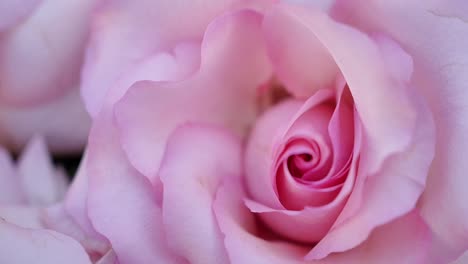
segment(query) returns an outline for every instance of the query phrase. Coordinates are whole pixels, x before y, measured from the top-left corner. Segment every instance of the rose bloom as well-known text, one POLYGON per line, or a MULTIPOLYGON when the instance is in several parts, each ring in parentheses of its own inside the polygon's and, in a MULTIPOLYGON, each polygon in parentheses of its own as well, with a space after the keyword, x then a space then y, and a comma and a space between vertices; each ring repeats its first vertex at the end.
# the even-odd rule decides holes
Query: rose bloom
POLYGON ((88 235, 71 219, 64 209, 63 200, 69 184, 64 170, 56 167, 52 164, 43 138, 37 137, 30 141, 16 163, 12 159, 5 149, 0 147, 0 263, 10 263, 14 264, 25 263, 73 263, 80 264, 93 263, 108 264, 115 263, 115 256, 113 252, 105 241, 96 239, 88 235))
POLYGON ((115 1, 105 1, 95 13, 83 74, 82 91, 86 106, 94 121, 84 162, 64 203, 64 209, 87 235, 109 243, 119 263, 435 263, 466 262, 462 255, 468 247, 467 163, 462 160, 468 155, 467 91, 468 47, 467 5, 461 1, 324 1, 274 3, 269 1, 115 1))
POLYGON ((53 153, 69 153, 81 151, 85 145, 90 124, 90 119, 84 108, 80 98, 79 89, 80 70, 83 59, 83 54, 89 30, 89 19, 95 0, 74 0, 70 1, 50 0, 2 0, 0 4, 0 144, 18 152, 34 134, 43 134, 53 153))

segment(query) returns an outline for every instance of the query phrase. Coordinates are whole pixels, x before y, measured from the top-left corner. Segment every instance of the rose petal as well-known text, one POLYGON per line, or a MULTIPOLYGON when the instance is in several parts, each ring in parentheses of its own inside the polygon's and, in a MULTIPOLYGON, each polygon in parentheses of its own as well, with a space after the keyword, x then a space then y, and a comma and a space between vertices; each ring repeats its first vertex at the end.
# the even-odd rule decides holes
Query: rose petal
POLYGON ((95 238, 97 240, 106 240, 102 235, 96 232, 90 221, 88 214, 88 186, 89 178, 87 166, 88 159, 86 150, 71 184, 66 194, 65 198, 63 202, 63 206, 64 214, 69 215, 73 220, 87 236, 95 238))
POLYGON ((41 218, 44 228, 50 229, 61 233, 67 235, 80 242, 85 249, 93 260, 95 256, 101 256, 105 254, 109 249, 109 244, 107 240, 101 236, 90 235, 78 225, 72 217, 68 213, 65 209, 63 204, 60 203, 47 208, 42 211, 41 218))
POLYGON ((207 24, 212 21, 215 16, 235 6, 239 1, 239 6, 244 1, 230 0, 218 1, 208 4, 204 1, 141 1, 137 3, 133 1, 110 0, 104 3, 98 11, 94 21, 90 44, 87 51, 83 74, 83 80, 82 91, 86 106, 91 115, 95 117, 100 109, 107 91, 119 79, 142 60, 163 51, 170 51, 174 45, 180 41, 193 40, 200 40, 207 24))
POLYGON ((3 236, 0 240, 0 263, 26 263, 49 264, 60 264, 65 263, 76 264, 91 264, 89 257, 79 243, 67 236, 51 230, 39 229, 32 229, 22 228, 4 221, 0 219, 0 232, 3 236))
POLYGON ((256 115, 256 88, 270 77, 270 66, 263 48, 263 44, 260 33, 261 16, 257 12, 244 10, 227 15, 212 22, 207 31, 202 46, 202 59, 200 71, 191 78, 180 82, 159 83, 155 82, 140 82, 133 86, 116 106, 115 115, 121 135, 122 144, 132 164, 147 177, 154 178, 158 169, 167 137, 176 126, 187 121, 200 121, 224 125, 235 130, 240 133, 244 132, 256 115))
POLYGON ((468 252, 466 252, 455 261, 450 264, 461 264, 468 263, 468 252))
POLYGON ((4 206, 0 206, 0 218, 8 222, 24 228, 44 228, 41 218, 41 209, 36 207, 22 206, 10 206, 6 205, 4 206))
POLYGON ((30 205, 36 205, 43 206, 52 204, 61 200, 65 192, 66 185, 62 183, 67 180, 59 177, 65 176, 57 173, 50 159, 44 140, 37 137, 32 139, 20 158, 18 164, 18 174, 20 177, 23 190, 30 205))
POLYGON ((218 189, 213 207, 220 228, 225 237, 224 242, 231 263, 236 264, 247 263, 270 264, 303 264, 303 257, 307 253, 307 249, 290 243, 278 241, 268 241, 258 237, 259 232, 257 229, 254 217, 245 206, 243 200, 246 194, 241 185, 241 179, 232 177, 224 180, 222 186, 218 189))
POLYGON ((241 141, 225 131, 208 126, 194 125, 189 124, 177 128, 170 136, 159 173, 164 188, 163 205, 163 220, 168 242, 174 251, 178 253, 191 263, 228 263, 227 257, 212 209, 212 205, 216 191, 222 179, 241 175, 241 141), (203 150, 203 155, 200 155, 200 150, 203 150), (199 242, 203 237, 203 243, 199 242))
POLYGON ((361 245, 349 251, 342 253, 332 255, 323 260, 325 264, 337 264, 341 263, 352 264, 369 264, 378 263, 387 264, 395 263, 395 257, 398 256, 398 263, 406 263, 410 264, 417 263, 429 263, 429 246, 431 242, 431 233, 429 228, 416 211, 414 211, 386 225, 379 227, 373 231, 369 238, 361 245))
POLYGON ((300 24, 291 19, 285 14, 275 14, 273 19, 268 12, 263 24, 265 32, 265 36, 268 49, 268 53, 272 61, 277 78, 284 84, 286 89, 296 97, 303 98, 307 98, 313 95, 317 90, 325 88, 332 88, 339 70, 335 62, 321 42, 310 32, 306 25, 300 24))
POLYGON ((36 9, 43 1, 41 0, 13 0, 9 1, 5 0, 0 2, 0 32, 6 30, 11 27, 18 23, 36 9))
MULTIPOLYGON (((96 0, 76 0, 74 1, 44 1, 27 20, 17 26, 2 37, 2 46, 0 50, 0 101, 17 104, 35 104, 49 102, 73 88, 79 80, 79 74, 84 47, 88 31, 89 16, 96 0), (23 77, 26 72, 27 78, 23 77)), ((9 6, 4 10, 11 10, 9 6)))
POLYGON ((162 221, 161 210, 156 202, 156 194, 148 180, 131 166, 127 160, 125 154, 120 147, 115 126, 112 122, 110 111, 103 111, 97 118, 91 131, 86 167, 89 176, 88 203, 88 212, 91 222, 98 232, 104 235, 110 242, 120 262, 125 263, 178 263, 176 258, 168 248, 164 240, 164 233, 162 221))

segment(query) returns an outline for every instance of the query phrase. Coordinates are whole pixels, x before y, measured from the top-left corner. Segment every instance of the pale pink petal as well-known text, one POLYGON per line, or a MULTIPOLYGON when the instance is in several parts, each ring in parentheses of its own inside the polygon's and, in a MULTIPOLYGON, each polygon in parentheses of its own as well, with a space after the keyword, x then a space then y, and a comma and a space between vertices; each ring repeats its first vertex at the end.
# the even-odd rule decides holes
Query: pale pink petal
POLYGON ((162 52, 144 59, 135 64, 133 67, 123 74, 115 82, 107 91, 100 89, 95 92, 106 92, 105 98, 101 98, 104 94, 102 96, 96 93, 93 93, 93 100, 105 100, 99 103, 111 106, 117 102, 128 90, 135 82, 143 80, 160 81, 176 81, 184 78, 198 69, 200 62, 200 42, 185 42, 177 45, 174 49, 173 54, 162 52))
POLYGON ((297 100, 287 100, 271 108, 257 119, 255 126, 250 134, 245 153, 244 163, 245 169, 245 181, 249 195, 256 201, 273 208, 279 209, 284 208, 279 199, 277 192, 274 187, 274 178, 272 174, 272 168, 274 160, 274 153, 273 149, 275 145, 275 140, 285 133, 288 127, 288 123, 301 107, 303 102, 297 100))
POLYGON ((389 35, 403 46, 414 59, 415 70, 412 81, 428 99, 435 120, 437 140, 436 153, 421 204, 423 217, 453 252, 452 260, 468 249, 468 193, 466 192, 468 164, 462 161, 468 154, 468 124, 466 120, 468 113, 466 106, 468 99, 466 89, 468 66, 468 53, 466 52, 468 44, 468 3, 462 0, 452 1, 370 1, 353 0, 351 1, 341 1, 337 9, 337 16, 368 32, 381 32, 389 35), (355 7, 360 5, 366 5, 365 9, 355 7))
POLYGON ((12 160, 8 152, 4 149, 0 147, 0 204, 25 204, 25 196, 21 187, 21 182, 18 176, 12 160))
POLYGON ((0 105, 0 142, 8 148, 17 151, 23 149, 26 144, 34 135, 38 134, 42 135, 45 139, 51 152, 64 154, 69 153, 75 153, 82 150, 86 143, 90 124, 90 119, 82 104, 78 90, 74 90, 62 97, 47 103, 39 105, 35 107, 27 107, 11 108, 4 105, 0 105))
POLYGON ((244 204, 243 200, 246 194, 242 186, 242 182, 240 178, 231 177, 224 180, 222 186, 218 189, 214 205, 214 210, 221 232, 225 235, 224 242, 231 264, 253 263, 260 264, 299 264, 304 263, 303 258, 307 252, 307 248, 285 242, 277 241, 269 241, 258 237, 259 233, 254 216, 244 204))
POLYGON ((109 250, 105 255, 96 262, 96 264, 119 264, 119 262, 115 253, 113 250, 109 250))
POLYGON ((383 264, 403 263, 408 264, 423 264, 430 263, 429 254, 429 246, 431 242, 431 233, 429 228, 416 211, 414 211, 386 225, 376 228, 365 242, 359 246, 349 251, 331 255, 323 260, 323 264, 372 264, 376 263, 383 264))
POLYGON ((89 175, 88 200, 88 214, 95 229, 109 240, 120 262, 125 263, 179 263, 177 259, 168 248, 164 239, 164 232, 161 211, 156 201, 156 193, 148 179, 136 171, 127 160, 124 152, 120 147, 117 135, 117 131, 112 121, 110 111, 104 111, 98 116, 91 131, 86 165, 87 175, 89 175))
POLYGON ((312 95, 319 89, 328 88, 333 88, 339 70, 335 62, 321 42, 312 34, 307 26, 293 20, 285 14, 270 14, 267 16, 263 25, 265 30, 265 36, 269 55, 272 60, 275 70, 276 76, 284 85, 286 89, 296 97, 303 98, 307 98, 312 95), (269 17, 274 15, 274 18, 269 17))
MULTIPOLYGON (((198 0, 188 2, 178 0, 174 1, 170 0, 156 1, 146 0, 137 2, 126 0, 111 0, 103 3, 99 9, 93 23, 93 28, 84 66, 82 92, 88 110, 93 117, 99 112, 108 89, 115 85, 115 81, 119 79, 143 60, 160 52, 169 52, 180 41, 194 40, 200 41, 207 26, 217 15, 248 1, 228 0, 223 0, 209 3, 198 0)), ((156 75, 149 80, 158 80, 156 75)))
POLYGON ((215 127, 193 124, 187 124, 176 129, 169 139, 159 173, 164 188, 163 197, 163 218, 168 245, 191 263, 209 264, 226 263, 228 262, 222 238, 220 233, 212 210, 212 206, 216 191, 223 179, 242 175, 241 156, 241 141, 233 135, 215 127))
POLYGON ((10 206, 6 205, 2 205, 0 208, 0 218, 8 222, 24 228, 44 228, 41 218, 41 209, 37 207, 33 207, 21 205, 14 205, 10 206))
POLYGON ((52 204, 61 200, 64 194, 63 187, 63 183, 64 179, 57 178, 65 176, 57 174, 48 152, 43 138, 34 137, 23 152, 18 162, 18 175, 20 178, 23 190, 25 194, 28 204, 36 206, 44 206, 52 204))
POLYGON ((96 232, 90 221, 88 214, 88 186, 89 176, 87 173, 88 171, 86 166, 88 160, 87 155, 87 150, 85 152, 72 182, 67 192, 63 202, 63 207, 66 212, 80 228, 87 236, 102 240, 106 239, 96 232))
POLYGON ((67 235, 80 242, 89 255, 93 259, 99 257, 105 254, 109 249, 109 244, 106 239, 99 236, 94 236, 87 233, 82 229, 68 213, 65 209, 62 203, 60 203, 55 205, 48 208, 43 209, 41 215, 41 219, 44 228, 50 229, 61 233, 67 235))
POLYGON ((91 264, 89 257, 78 242, 65 235, 51 230, 22 228, 0 219, 0 232, 2 235, 0 239, 0 263, 26 263, 49 264, 61 264, 65 263, 76 264, 91 264))
POLYGON ((168 136, 177 125, 189 121, 199 121, 223 125, 234 130, 240 134, 244 133, 257 114, 256 103, 256 88, 271 76, 270 66, 265 52, 260 30, 261 15, 253 11, 245 10, 229 14, 212 22, 207 31, 202 45, 201 62, 201 69, 189 79, 179 82, 140 82, 133 86, 116 106, 115 114, 121 137, 122 144, 132 164, 147 177, 154 178, 158 169, 165 145, 168 136))
POLYGON ((41 0, 4 0, 0 2, 0 32, 4 31, 11 27, 20 22, 32 12, 44 1, 41 0))
POLYGON ((468 251, 466 252, 455 261, 450 264, 464 264, 468 263, 468 251))
POLYGON ((78 82, 84 47, 88 31, 89 15, 96 0, 75 0, 69 1, 49 0, 42 3, 27 20, 2 36, 2 44, 0 48, 0 101, 18 104, 35 104, 49 102, 74 88, 78 82))

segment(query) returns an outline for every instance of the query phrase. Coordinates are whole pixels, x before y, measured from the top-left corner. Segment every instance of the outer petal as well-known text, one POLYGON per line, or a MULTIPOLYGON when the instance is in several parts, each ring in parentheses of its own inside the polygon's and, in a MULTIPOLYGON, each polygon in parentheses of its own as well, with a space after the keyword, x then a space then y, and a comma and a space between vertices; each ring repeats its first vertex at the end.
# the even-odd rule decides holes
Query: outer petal
POLYGON ((45 143, 42 138, 34 138, 23 153, 18 163, 18 175, 20 178, 24 194, 25 194, 28 204, 38 206, 44 206, 52 204, 61 200, 65 193, 67 185, 67 180, 64 175, 56 171, 50 159, 45 143))
POLYGON ((83 82, 82 91, 88 111, 94 116, 100 111, 106 91, 112 87, 117 79, 121 79, 124 74, 140 63, 144 59, 162 51, 170 51, 179 41, 194 40, 200 40, 205 29, 215 16, 223 12, 243 3, 243 1, 231 0, 223 0, 209 3, 202 0, 189 1, 171 0, 155 1, 147 0, 143 1, 109 0, 102 5, 94 21, 90 45, 87 51, 83 75, 83 82))
POLYGON ((62 203, 50 207, 43 210, 41 219, 44 227, 45 228, 53 230, 69 236, 80 242, 85 249, 93 260, 102 256, 109 250, 109 244, 107 240, 95 235, 87 233, 81 228, 67 212, 64 208, 62 203))
POLYGON ((468 247, 468 206, 466 202, 468 195, 466 191, 468 164, 461 161, 461 157, 466 157, 468 153, 468 109, 466 105, 468 94, 466 89, 468 66, 468 54, 466 50, 468 43, 468 6, 466 1, 376 1, 357 1, 341 1, 336 9, 337 16, 368 31, 386 33, 399 42, 413 56, 415 64, 415 72, 412 80, 428 98, 435 119, 437 140, 436 153, 421 204, 423 217, 436 232, 455 253, 447 261, 464 252, 468 247), (366 8, 357 8, 360 4, 366 8))
POLYGON ((177 45, 174 49, 172 53, 161 52, 143 59, 137 63, 124 74, 121 75, 108 90, 98 89, 93 94, 93 100, 104 100, 103 104, 110 106, 114 105, 128 90, 135 82, 143 80, 160 81, 176 81, 182 79, 191 74, 199 67, 200 61, 200 42, 184 42, 177 45), (105 98, 101 98, 104 94, 101 96, 98 92, 106 92, 105 98))
POLYGON ((52 152, 57 153, 75 153, 82 150, 86 143, 90 124, 90 119, 83 106, 77 89, 58 99, 35 107, 15 108, 11 108, 4 105, 0 105, 0 142, 7 147, 17 151, 24 148, 29 139, 38 134, 43 136, 52 152))
POLYGON ((42 0, 23 0, 19 1, 15 0, 5 0, 0 2, 0 32, 1 32, 18 23, 36 9, 39 4, 41 4, 42 0))
POLYGON ((164 83, 148 82, 137 83, 116 106, 115 114, 120 131, 122 144, 132 164, 145 175, 154 178, 158 169, 167 137, 176 126, 187 121, 200 121, 224 125, 241 133, 245 131, 256 116, 256 88, 270 77, 270 66, 264 48, 260 30, 261 17, 257 12, 244 10, 224 16, 214 21, 207 30, 202 47, 202 59, 200 71, 191 78, 185 81, 164 83))
POLYGON ((431 242, 431 233, 429 228, 416 211, 414 211, 388 224, 375 229, 368 239, 358 247, 346 252, 332 255, 324 259, 324 263, 335 264, 343 263, 344 264, 371 264, 375 263, 384 264, 391 264, 396 262, 404 264, 424 264, 429 262, 429 250, 431 242))
POLYGON ((78 82, 83 50, 88 31, 89 15, 96 0, 74 0, 65 2, 58 0, 49 0, 43 2, 28 19, 3 36, 0 48, 0 101, 9 103, 34 104, 48 102, 75 87, 78 82))
POLYGON ((156 194, 150 182, 130 165, 120 146, 109 110, 101 113, 95 121, 90 137, 87 165, 87 174, 90 175, 88 194, 88 208, 89 216, 94 227, 109 240, 120 262, 125 263, 178 263, 177 260, 168 248, 165 242, 161 211, 156 201, 156 194))
POLYGON ((88 214, 88 186, 89 178, 87 164, 89 160, 88 155, 86 150, 83 156, 82 160, 74 178, 66 194, 63 204, 64 209, 66 212, 73 220, 78 226, 79 224, 81 230, 89 236, 102 240, 106 239, 96 232, 90 221, 88 214))
POLYGON ((60 264, 64 263, 79 264, 91 264, 89 257, 79 243, 69 237, 51 230, 39 229, 32 229, 22 228, 4 221, 0 219, 0 232, 1 236, 0 243, 0 263, 26 263, 49 264, 60 264))
POLYGON ((159 173, 164 187, 163 206, 163 219, 168 242, 171 247, 191 263, 209 264, 228 263, 223 241, 212 210, 212 205, 217 188, 223 178, 239 177, 242 173, 241 158, 241 140, 222 130, 213 127, 189 124, 176 129, 169 139, 163 161, 159 173))

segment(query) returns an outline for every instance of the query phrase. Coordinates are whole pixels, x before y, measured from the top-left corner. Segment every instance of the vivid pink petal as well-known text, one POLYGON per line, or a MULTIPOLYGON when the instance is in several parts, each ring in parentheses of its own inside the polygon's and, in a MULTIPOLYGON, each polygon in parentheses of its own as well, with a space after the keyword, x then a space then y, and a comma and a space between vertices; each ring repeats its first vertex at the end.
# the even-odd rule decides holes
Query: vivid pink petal
MULTIPOLYGON (((85 42, 87 37, 90 14, 96 0, 76 0, 64 2, 55 0, 45 1, 21 24, 2 35, 2 44, 0 50, 0 101, 17 104, 35 104, 49 102, 74 88, 78 82, 85 42), (23 75, 27 73, 27 78, 23 75)), ((1 10, 10 10, 8 6, 1 10)))
POLYGON ((0 32, 4 31, 20 22, 32 12, 44 1, 40 0, 5 0, 0 2, 0 32))
POLYGON ((189 79, 179 82, 140 82, 133 86, 116 106, 115 115, 120 132, 122 145, 133 165, 146 176, 154 178, 158 169, 168 136, 177 125, 189 121, 199 121, 224 125, 243 135, 256 116, 256 88, 270 77, 270 66, 265 52, 260 30, 261 15, 253 11, 244 10, 229 14, 212 22, 207 30, 202 46, 201 69, 189 79))
POLYGON ((34 229, 22 228, 0 219, 0 232, 2 236, 0 240, 0 263, 26 263, 49 264, 61 264, 65 263, 76 264, 91 264, 89 257, 78 242, 65 235, 51 230, 41 229, 34 229))
MULTIPOLYGON (((181 41, 193 40, 200 41, 207 26, 217 16, 236 6, 243 5, 249 1, 223 0, 210 3, 198 0, 188 2, 178 0, 174 1, 170 0, 156 1, 146 0, 137 2, 124 0, 111 0, 101 4, 94 21, 90 44, 87 51, 83 75, 83 82, 82 91, 87 109, 93 117, 99 112, 108 89, 115 85, 116 80, 120 79, 143 60, 162 52, 168 52, 181 41)), ((155 74, 149 80, 160 80, 155 74)))
POLYGON ((88 198, 88 214, 95 229, 109 240, 120 262, 125 263, 179 263, 167 246, 164 237, 164 232, 161 213, 161 209, 156 202, 156 193, 148 179, 136 171, 127 160, 124 152, 120 147, 117 135, 117 131, 112 121, 110 111, 101 112, 95 122, 91 132, 86 166, 89 177, 88 198))
POLYGON ((23 190, 27 200, 28 204, 38 206, 44 206, 52 204, 61 200, 63 197, 67 186, 63 183, 67 180, 63 178, 65 175, 57 173, 51 161, 47 148, 43 139, 37 137, 32 139, 32 140, 24 151, 18 162, 18 175, 20 178, 23 190))
POLYGON ((168 245, 191 263, 209 264, 228 263, 223 241, 212 209, 213 203, 217 189, 223 179, 238 177, 242 174, 241 157, 241 141, 233 135, 217 128, 195 124, 187 124, 176 129, 170 136, 159 173, 164 188, 163 203, 163 219, 168 245))
POLYGON ((8 152, 4 149, 0 147, 0 204, 21 204, 25 202, 25 196, 22 189, 21 182, 18 176, 15 168, 11 158, 8 152))
POLYGON ((17 152, 25 147, 26 143, 35 135, 42 135, 45 139, 51 152, 63 154, 80 152, 86 143, 90 124, 90 119, 82 104, 78 89, 68 93, 62 97, 34 107, 9 107, 5 105, 0 105, 0 141, 5 143, 6 147, 17 152))
POLYGON ((466 89, 468 66, 468 54, 466 50, 468 43, 468 3, 462 0, 450 1, 366 1, 341 1, 337 9, 341 17, 364 30, 384 33, 389 35, 401 44, 414 58, 415 70, 412 81, 428 99, 435 120, 437 140, 436 153, 428 179, 426 189, 421 201, 422 215, 431 227, 451 250, 453 254, 446 262, 454 259, 468 249, 468 193, 466 192, 468 164, 462 161, 468 154, 468 109, 466 105, 468 94, 466 89), (354 8, 363 3, 366 9, 354 8))
POLYGON ((307 248, 281 241, 268 241, 259 237, 260 232, 256 225, 255 217, 244 204, 243 200, 246 194, 242 186, 242 182, 240 178, 231 177, 223 181, 223 185, 218 189, 214 205, 214 210, 221 232, 225 235, 224 242, 231 264, 253 263, 260 264, 299 264, 304 263, 303 258, 307 251, 307 248))

